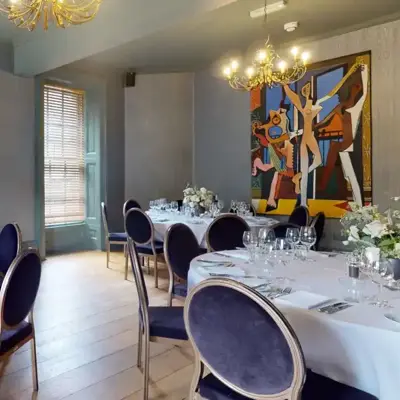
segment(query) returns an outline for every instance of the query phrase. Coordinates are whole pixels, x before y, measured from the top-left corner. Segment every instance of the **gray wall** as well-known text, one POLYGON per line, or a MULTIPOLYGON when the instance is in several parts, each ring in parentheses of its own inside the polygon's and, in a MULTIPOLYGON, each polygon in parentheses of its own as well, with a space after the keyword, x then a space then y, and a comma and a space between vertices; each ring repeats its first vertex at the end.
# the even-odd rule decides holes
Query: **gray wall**
POLYGON ((194 105, 194 130, 195 134, 194 141, 194 181, 199 186, 204 186, 218 193, 223 200, 228 201, 235 199, 249 201, 251 194, 251 183, 250 168, 251 164, 250 151, 250 98, 248 92, 234 92, 225 81, 214 77, 206 70, 195 74, 194 105))
POLYGON ((34 185, 35 179, 34 173, 35 153, 34 133, 35 129, 34 104, 34 80, 30 78, 21 78, 0 70, 0 129, 1 133, 0 160, 0 183, 1 187, 0 196, 0 226, 16 220, 22 229, 23 240, 30 241, 34 239, 35 233, 34 225, 35 191, 34 185))
POLYGON ((186 183, 192 181, 193 135, 193 74, 160 74, 158 75, 138 75, 135 87, 125 89, 125 198, 135 198, 144 208, 148 206, 149 200, 161 197, 176 199, 182 198, 182 191, 186 183))
MULTIPOLYGON (((310 43, 305 46, 310 51, 315 62, 370 50, 372 51, 372 110, 373 132, 373 192, 374 202, 383 208, 387 206, 389 195, 400 195, 400 181, 398 175, 400 136, 398 132, 400 124, 399 100, 400 86, 400 21, 393 22, 310 43)), ((206 185, 220 192, 224 199, 244 197, 249 196, 250 180, 249 100, 247 95, 233 91, 225 82, 216 80, 207 71, 195 74, 195 159, 194 168, 196 182, 206 185)), ((341 247, 340 226, 338 220, 329 220, 323 245, 327 247, 341 247)))

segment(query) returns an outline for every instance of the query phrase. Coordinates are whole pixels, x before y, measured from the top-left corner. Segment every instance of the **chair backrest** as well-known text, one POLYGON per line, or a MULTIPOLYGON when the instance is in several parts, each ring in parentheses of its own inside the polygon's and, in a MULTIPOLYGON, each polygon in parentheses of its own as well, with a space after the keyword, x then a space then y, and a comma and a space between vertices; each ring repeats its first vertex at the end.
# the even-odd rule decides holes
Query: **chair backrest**
POLYGON ((219 278, 203 281, 190 292, 186 300, 184 314, 186 330, 197 355, 196 359, 206 365, 213 375, 231 389, 247 398, 256 399, 273 399, 278 400, 298 398, 305 381, 305 362, 300 344, 293 330, 282 314, 271 302, 251 288, 232 280, 219 278))
POLYGON ((125 215, 125 223, 129 214, 129 233, 126 231, 134 242, 138 244, 142 245, 154 242, 154 229, 153 224, 149 216, 142 210, 138 208, 131 208, 125 215))
POLYGON ((1 329, 6 329, 14 327, 21 323, 28 315, 32 311, 39 287, 41 275, 41 262, 39 254, 36 250, 31 249, 26 251, 21 252, 13 262, 6 274, 1 286, 0 295, 1 325, 1 329))
POLYGON ((318 247, 323 235, 325 223, 326 218, 324 213, 323 212, 319 212, 313 219, 310 225, 314 227, 316 231, 317 239, 315 246, 315 249, 318 250, 318 247))
POLYGON ((309 212, 307 208, 303 206, 297 206, 293 211, 288 220, 289 223, 295 224, 301 226, 308 226, 309 222, 309 212))
POLYGON ((200 248, 196 237, 190 228, 186 224, 178 223, 169 227, 166 233, 164 243, 164 254, 168 268, 177 276, 182 279, 187 280, 187 277, 191 261, 200 254, 200 248))
POLYGON ((101 209, 103 225, 105 233, 105 234, 108 238, 109 234, 108 221, 107 207, 105 203, 103 202, 101 202, 101 209))
POLYGON ((135 210, 131 208, 127 213, 124 220, 125 224, 125 230, 127 234, 128 238, 128 250, 131 262, 132 270, 138 294, 139 300, 139 307, 142 319, 143 324, 147 327, 149 322, 148 311, 149 300, 145 281, 138 254, 135 243, 131 235, 135 233, 135 213, 131 211, 135 210))
POLYGON ((298 225, 293 223, 285 222, 281 222, 271 226, 270 229, 274 230, 275 236, 277 238, 285 238, 286 236, 286 232, 288 228, 296 228, 300 229, 301 227, 298 225))
POLYGON ((128 211, 133 208, 137 208, 140 209, 142 208, 138 202, 134 199, 129 199, 124 203, 123 208, 123 216, 125 216, 128 211))
POLYGON ((11 223, 6 225, 5 225, 0 233, 0 268, 2 273, 5 274, 11 265, 13 261, 21 251, 22 243, 22 238, 21 231, 17 223, 11 223))
POLYGON ((249 226, 244 219, 234 214, 224 214, 214 219, 214 220, 209 226, 206 233, 206 239, 208 250, 212 251, 233 250, 237 247, 243 247, 243 232, 250 230, 249 226))

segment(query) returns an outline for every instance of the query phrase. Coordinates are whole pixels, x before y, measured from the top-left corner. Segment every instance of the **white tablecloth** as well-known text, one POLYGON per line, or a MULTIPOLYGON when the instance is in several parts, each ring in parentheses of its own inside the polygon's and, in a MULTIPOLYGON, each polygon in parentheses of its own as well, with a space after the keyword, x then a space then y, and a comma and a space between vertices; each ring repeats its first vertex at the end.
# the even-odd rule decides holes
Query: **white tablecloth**
MULTIPOLYGON (((385 310, 369 305, 357 305, 331 315, 326 315, 314 310, 302 309, 293 304, 288 304, 282 297, 274 301, 293 327, 299 339, 305 355, 307 366, 317 373, 372 394, 382 400, 395 400, 400 398, 399 388, 400 376, 400 325, 384 317, 385 310)), ((343 298, 344 290, 338 279, 345 276, 345 259, 343 255, 329 258, 325 255, 313 252, 311 257, 316 261, 312 262, 291 261, 287 266, 280 265, 276 266, 273 275, 291 278, 290 285, 294 290, 306 291, 339 299, 343 298)), ((209 253, 198 258, 211 260, 232 261, 236 267, 243 269, 247 275, 263 275, 264 263, 258 263, 251 266, 242 259, 222 257, 209 253)), ((204 269, 196 258, 192 262, 188 277, 188 287, 192 287, 209 277, 210 269, 204 269)), ((233 278, 254 286, 254 279, 238 278, 233 278)), ((393 304, 400 308, 400 300, 395 300, 393 304)), ((388 295, 398 296, 397 291, 388 295)), ((225 272, 229 274, 228 267, 225 272)))
MULTIPOLYGON (((207 248, 206 244, 205 235, 208 227, 214 219, 208 217, 196 218, 191 218, 183 215, 175 214, 154 214, 148 211, 148 214, 152 220, 155 230, 156 240, 164 240, 165 233, 170 226, 176 223, 183 223, 190 227, 202 248, 207 248)), ((271 218, 259 217, 246 217, 244 218, 251 228, 256 228, 273 225, 279 221, 271 218)))

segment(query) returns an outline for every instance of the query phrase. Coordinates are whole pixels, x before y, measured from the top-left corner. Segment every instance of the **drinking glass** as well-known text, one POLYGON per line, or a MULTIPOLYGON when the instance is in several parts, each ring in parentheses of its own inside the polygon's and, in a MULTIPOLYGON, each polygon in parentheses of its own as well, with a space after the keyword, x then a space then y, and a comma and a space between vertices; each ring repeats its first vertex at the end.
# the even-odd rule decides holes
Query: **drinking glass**
POLYGON ((218 200, 217 204, 217 208, 219 212, 220 214, 223 209, 224 207, 224 202, 222 200, 218 200))
POLYGON ((300 240, 300 232, 298 228, 288 228, 286 232, 286 240, 288 244, 289 244, 292 251, 294 252, 295 248, 295 246, 299 244, 300 240))
POLYGON ((179 206, 177 201, 172 201, 171 204, 171 210, 173 213, 177 213, 179 209, 179 206))
POLYGON ((307 257, 311 248, 316 242, 317 238, 316 231, 314 227, 301 227, 300 234, 300 241, 305 247, 306 245, 307 253, 307 257))
POLYGON ((235 213, 237 212, 238 202, 236 200, 232 200, 231 203, 231 207, 230 207, 233 212, 235 213))
POLYGON ((250 258, 250 263, 254 263, 255 261, 255 255, 258 244, 258 238, 254 232, 252 231, 245 231, 243 234, 243 243, 247 250, 248 250, 250 258))
POLYGON ((363 272, 378 286, 379 291, 375 301, 374 301, 369 304, 384 308, 388 306, 388 301, 383 298, 384 290, 384 286, 392 279, 392 275, 388 268, 388 263, 382 257, 378 260, 372 260, 366 259, 365 264, 363 268, 363 272))

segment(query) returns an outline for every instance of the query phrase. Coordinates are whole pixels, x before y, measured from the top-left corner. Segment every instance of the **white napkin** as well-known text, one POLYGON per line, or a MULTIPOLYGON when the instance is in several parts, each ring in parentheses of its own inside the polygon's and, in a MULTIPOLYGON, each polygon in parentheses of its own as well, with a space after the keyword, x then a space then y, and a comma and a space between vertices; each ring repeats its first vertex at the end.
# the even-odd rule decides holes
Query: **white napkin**
POLYGON ((331 299, 329 297, 313 293, 304 291, 297 291, 281 297, 276 300, 289 303, 294 306, 299 308, 308 309, 313 308, 317 308, 319 304, 323 305, 322 304, 331 299))
POLYGON ((241 259, 247 261, 249 260, 249 254, 244 250, 236 250, 234 251, 218 251, 218 253, 229 257, 241 259))
POLYGON ((202 266, 197 269, 199 270, 203 273, 208 274, 212 273, 214 274, 231 275, 236 277, 241 277, 245 276, 245 272, 241 269, 237 267, 224 267, 214 266, 204 267, 202 266))

